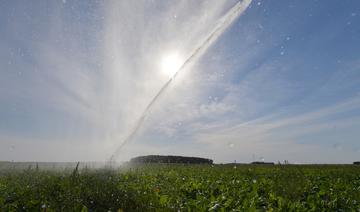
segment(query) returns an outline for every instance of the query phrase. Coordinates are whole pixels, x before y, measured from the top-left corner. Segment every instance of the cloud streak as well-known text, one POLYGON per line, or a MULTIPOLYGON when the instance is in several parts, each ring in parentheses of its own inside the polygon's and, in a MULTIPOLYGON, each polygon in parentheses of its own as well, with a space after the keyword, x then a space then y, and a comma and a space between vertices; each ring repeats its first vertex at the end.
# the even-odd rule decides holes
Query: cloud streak
MULTIPOLYGON (((351 15, 358 3, 344 3, 342 12, 330 13, 338 4, 326 2, 322 8, 315 7, 311 2, 260 2, 242 1, 246 12, 238 19, 211 45, 206 45, 195 60, 179 74, 156 104, 149 110, 144 125, 120 155, 118 160, 126 160, 138 154, 174 154, 212 157, 216 162, 247 161, 252 159, 252 154, 276 161, 286 159, 293 161, 312 162, 325 161, 329 155, 337 154, 333 161, 350 161, 356 159, 355 153, 360 147, 356 142, 359 135, 359 60, 356 56, 359 49, 358 20, 351 15)), ((239 1, 144 1, 128 2, 110 1, 78 2, 68 1, 27 3, 7 2, 0 7, 0 66, 0 149, 4 149, 3 159, 20 160, 106 160, 134 126, 151 100, 169 79, 160 72, 162 56, 175 52, 186 59, 214 30, 227 12, 239 1), (4 151, 13 148, 11 156, 4 151)))

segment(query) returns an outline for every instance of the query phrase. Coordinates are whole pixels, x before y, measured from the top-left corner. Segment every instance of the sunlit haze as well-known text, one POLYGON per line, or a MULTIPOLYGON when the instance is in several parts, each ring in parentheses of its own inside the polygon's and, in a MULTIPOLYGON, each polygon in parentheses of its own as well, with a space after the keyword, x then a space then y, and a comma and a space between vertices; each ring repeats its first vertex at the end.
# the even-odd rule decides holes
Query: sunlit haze
POLYGON ((164 74, 169 77, 173 77, 175 73, 179 70, 184 62, 181 58, 177 53, 170 53, 164 55, 161 60, 161 69, 163 73, 164 74))
POLYGON ((348 163, 360 159, 360 1, 312 0, 305 1, 277 0, 240 0, 128 1, 107 0, 89 1, 15 1, 0 1, 0 161, 106 161, 124 141, 129 141, 118 151, 116 161, 126 161, 137 155, 178 155, 211 158, 216 163, 262 161, 288 161, 292 163, 348 163), (187 60, 186 66, 179 70, 187 60))

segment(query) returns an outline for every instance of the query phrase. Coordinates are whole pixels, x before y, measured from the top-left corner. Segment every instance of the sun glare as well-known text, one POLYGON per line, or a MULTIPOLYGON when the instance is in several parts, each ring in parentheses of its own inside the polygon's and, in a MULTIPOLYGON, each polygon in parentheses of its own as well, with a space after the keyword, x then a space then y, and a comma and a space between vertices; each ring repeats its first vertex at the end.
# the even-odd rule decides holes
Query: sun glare
POLYGON ((170 54, 164 55, 161 61, 161 66, 162 72, 170 78, 172 78, 180 68, 182 65, 182 60, 180 56, 176 53, 172 53, 170 54))

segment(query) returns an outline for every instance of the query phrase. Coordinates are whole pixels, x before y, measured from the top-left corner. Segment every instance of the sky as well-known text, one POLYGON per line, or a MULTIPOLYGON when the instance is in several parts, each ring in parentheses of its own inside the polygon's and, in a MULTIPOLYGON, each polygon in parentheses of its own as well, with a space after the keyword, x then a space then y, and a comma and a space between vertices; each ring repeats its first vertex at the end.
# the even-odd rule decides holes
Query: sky
MULTIPOLYGON (((125 161, 135 156, 153 154, 194 156, 212 158, 216 163, 239 162, 250 162, 256 160, 297 163, 349 163, 360 159, 360 1, 316 0, 247 0, 239 3, 249 5, 215 40, 174 77, 166 90, 147 113, 143 123, 132 139, 123 146, 116 157, 118 161, 125 161)), ((171 57, 175 60, 165 62, 170 68, 183 63, 222 21, 238 1, 203 0, 199 1, 151 0, 127 1, 80 0, 22 1, 0 1, 0 160, 13 161, 106 161, 121 144, 135 126, 148 104, 172 75, 164 67, 164 59, 171 57)))

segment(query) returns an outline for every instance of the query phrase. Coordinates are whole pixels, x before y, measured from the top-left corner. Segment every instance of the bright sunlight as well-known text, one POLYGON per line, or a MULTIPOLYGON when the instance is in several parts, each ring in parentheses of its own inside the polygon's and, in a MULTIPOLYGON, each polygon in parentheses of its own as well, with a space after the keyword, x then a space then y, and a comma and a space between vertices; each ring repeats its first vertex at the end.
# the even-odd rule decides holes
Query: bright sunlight
POLYGON ((164 55, 161 60, 161 65, 162 73, 169 77, 170 78, 172 78, 181 67, 183 62, 179 54, 175 53, 169 53, 171 54, 164 55))

